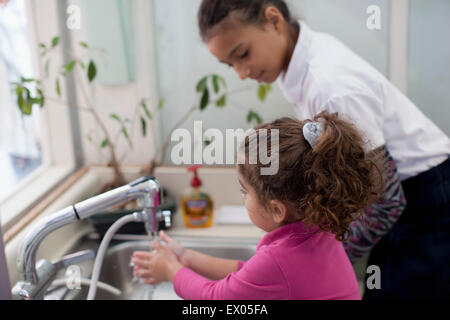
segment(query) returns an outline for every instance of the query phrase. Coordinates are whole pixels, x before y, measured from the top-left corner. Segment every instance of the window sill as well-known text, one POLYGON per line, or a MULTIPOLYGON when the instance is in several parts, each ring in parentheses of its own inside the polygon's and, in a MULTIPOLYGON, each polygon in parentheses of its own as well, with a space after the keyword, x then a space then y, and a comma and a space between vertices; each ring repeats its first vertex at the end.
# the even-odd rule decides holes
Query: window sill
POLYGON ((74 167, 64 166, 52 166, 41 168, 27 178, 17 187, 17 191, 0 203, 1 225, 6 238, 9 230, 14 226, 26 215, 34 208, 38 206, 44 197, 52 190, 68 177, 74 171, 74 167))

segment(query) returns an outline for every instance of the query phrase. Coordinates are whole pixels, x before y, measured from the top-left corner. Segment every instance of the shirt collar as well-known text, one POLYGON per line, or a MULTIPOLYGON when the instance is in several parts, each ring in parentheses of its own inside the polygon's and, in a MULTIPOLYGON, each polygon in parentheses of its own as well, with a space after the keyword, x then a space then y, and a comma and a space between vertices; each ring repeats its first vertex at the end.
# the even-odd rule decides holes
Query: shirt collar
POLYGON ((287 69, 285 72, 282 72, 279 78, 279 84, 284 95, 291 104, 293 104, 301 100, 302 96, 302 89, 303 83, 307 70, 307 62, 308 54, 312 39, 312 31, 306 23, 300 20, 299 19, 300 30, 296 45, 287 69))
POLYGON ((257 249, 258 249, 262 246, 268 245, 274 242, 283 238, 289 238, 294 236, 298 239, 307 239, 313 234, 317 233, 321 229, 317 226, 307 227, 302 221, 297 221, 280 227, 266 234, 258 244, 257 249))

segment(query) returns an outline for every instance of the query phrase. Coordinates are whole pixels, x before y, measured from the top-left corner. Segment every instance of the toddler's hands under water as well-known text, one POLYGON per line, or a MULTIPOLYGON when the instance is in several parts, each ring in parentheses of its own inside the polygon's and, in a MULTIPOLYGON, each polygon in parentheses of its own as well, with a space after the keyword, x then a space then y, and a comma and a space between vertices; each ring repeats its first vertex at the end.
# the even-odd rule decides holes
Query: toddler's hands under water
POLYGON ((160 234, 163 241, 167 243, 167 246, 163 246, 159 241, 153 241, 152 244, 153 250, 149 252, 138 251, 134 252, 131 261, 134 265, 134 270, 133 268, 134 275, 139 277, 147 284, 156 284, 165 281, 172 281, 177 271, 183 267, 181 263, 178 259, 177 252, 182 258, 184 250, 185 249, 174 240, 169 237, 162 231, 160 234))
POLYGON ((161 239, 162 240, 166 243, 168 248, 172 250, 172 252, 176 255, 179 260, 185 267, 189 267, 189 263, 187 257, 185 248, 181 245, 180 245, 178 241, 168 236, 164 231, 160 231, 160 235, 161 239))

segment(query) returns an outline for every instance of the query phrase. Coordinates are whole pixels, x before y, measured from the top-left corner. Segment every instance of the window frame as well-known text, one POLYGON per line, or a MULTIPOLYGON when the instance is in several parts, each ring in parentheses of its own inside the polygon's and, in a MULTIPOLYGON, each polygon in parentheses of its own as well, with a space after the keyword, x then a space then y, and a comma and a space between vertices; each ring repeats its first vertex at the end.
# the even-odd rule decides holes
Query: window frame
POLYGON ((389 33, 390 37, 389 46, 389 62, 388 73, 389 79, 403 94, 407 95, 408 74, 409 26, 409 1, 407 0, 390 1, 390 26, 389 33))
MULTIPOLYGON (((4 234, 26 216, 28 212, 52 190, 76 170, 76 163, 73 136, 71 129, 69 108, 47 100, 45 105, 40 111, 40 117, 42 144, 41 149, 42 165, 34 171, 17 185, 10 195, 5 197, 0 204, 0 220, 4 234)), ((49 43, 56 33, 61 33, 59 19, 63 18, 58 15, 57 0, 39 0, 39 5, 37 0, 25 0, 28 23, 28 35, 35 73, 35 78, 41 78, 44 73, 44 66, 40 59, 39 42, 49 43)), ((62 51, 59 47, 55 54, 55 65, 59 65, 63 60, 62 51)), ((47 88, 54 88, 53 84, 47 80, 42 83, 47 88)), ((64 83, 60 83, 64 92, 64 83)))

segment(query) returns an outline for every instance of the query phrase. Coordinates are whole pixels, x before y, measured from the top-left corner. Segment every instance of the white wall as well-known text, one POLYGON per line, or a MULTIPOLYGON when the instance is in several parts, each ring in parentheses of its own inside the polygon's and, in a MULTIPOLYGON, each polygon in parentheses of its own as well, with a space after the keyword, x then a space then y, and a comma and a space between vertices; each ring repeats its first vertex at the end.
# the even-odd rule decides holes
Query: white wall
MULTIPOLYGON (((152 26, 149 18, 152 14, 149 2, 145 0, 132 0, 131 7, 133 17, 131 26, 134 48, 124 48, 134 55, 134 76, 132 80, 122 84, 110 85, 98 83, 90 87, 85 80, 84 84, 89 88, 88 94, 93 96, 97 110, 107 127, 113 140, 117 137, 121 127, 117 122, 109 117, 111 113, 116 113, 123 119, 136 120, 136 125, 132 128, 128 127, 133 145, 133 149, 129 148, 128 142, 120 135, 117 155, 123 164, 142 164, 151 160, 154 156, 155 148, 153 130, 153 125, 157 126, 158 120, 155 113, 154 123, 148 123, 148 133, 146 137, 142 136, 140 126, 140 117, 136 118, 136 108, 142 98, 150 98, 149 107, 156 106, 158 99, 154 77, 154 60, 152 48, 152 26)), ((104 138, 92 116, 85 112, 80 112, 82 143, 86 164, 94 164, 105 163, 109 158, 109 148, 102 149, 98 147, 104 138), (94 143, 89 142, 88 135, 92 137, 94 143)), ((73 41, 74 52, 78 56, 83 55, 85 51, 78 45, 81 40, 89 43, 87 19, 83 19, 83 14, 89 15, 84 10, 89 10, 89 7, 84 6, 77 0, 68 2, 82 8, 81 14, 82 18, 81 29, 69 31, 73 41)), ((86 103, 82 90, 78 86, 77 96, 78 104, 85 107, 86 103)), ((117 35, 113 32, 105 32, 104 37, 110 38, 112 42, 117 35)), ((100 69, 106 66, 101 59, 96 61, 100 69)), ((115 68, 114 64, 109 63, 108 68, 115 68)), ((102 23, 101 15, 98 19, 98 24, 102 23)))
POLYGON ((450 1, 446 0, 420 1, 422 0, 409 0, 409 46, 408 69, 408 95, 426 115, 432 119, 446 134, 450 136, 450 45, 449 41, 450 21, 450 1))
MULTIPOLYGON (((182 127, 192 130, 194 120, 203 120, 203 128, 216 128, 222 130, 226 128, 248 128, 255 124, 249 125, 246 121, 247 109, 250 108, 260 113, 264 121, 270 121, 283 116, 295 116, 292 106, 283 97, 277 83, 273 83, 273 90, 267 101, 262 104, 258 101, 256 94, 257 84, 251 80, 241 81, 233 70, 218 62, 202 42, 198 33, 197 16, 200 0, 168 0, 164 1, 152 0, 155 17, 157 63, 159 94, 167 101, 161 115, 162 125, 162 136, 168 136, 172 127, 192 105, 198 104, 200 98, 195 91, 196 82, 205 74, 218 73, 225 78, 230 89, 251 86, 246 92, 230 96, 231 100, 225 110, 210 106, 205 112, 193 114, 182 127)), ((315 30, 334 34, 384 74, 388 73, 389 13, 389 0, 290 0, 289 3, 294 17, 305 19, 315 30), (382 30, 370 31, 366 25, 368 16, 366 12, 368 5, 377 4, 382 11, 382 30)))
MULTIPOLYGON (((194 89, 198 80, 206 74, 217 73, 223 75, 231 90, 246 87, 248 91, 230 96, 228 105, 224 110, 211 106, 204 112, 193 114, 182 127, 192 130, 194 120, 203 120, 205 128, 248 128, 246 117, 249 108, 260 113, 266 122, 282 116, 295 116, 292 108, 283 97, 276 83, 267 101, 261 104, 256 97, 256 85, 252 80, 241 81, 232 69, 220 63, 210 54, 198 35, 196 15, 201 0, 132 0, 133 9, 134 56, 135 74, 134 81, 121 85, 96 85, 95 90, 98 109, 110 129, 117 132, 119 128, 115 121, 108 119, 110 113, 117 113, 123 117, 132 119, 134 108, 142 96, 150 97, 155 107, 160 96, 166 102, 158 120, 158 112, 152 112, 156 118, 153 124, 157 142, 168 136, 172 127, 192 105, 199 103, 199 97, 194 89)), ((450 132, 448 121, 448 76, 445 72, 450 54, 448 44, 439 40, 445 38, 448 27, 448 1, 440 0, 427 5, 419 0, 410 0, 410 42, 408 94, 429 117, 448 133, 450 132)), ((335 35, 384 74, 393 76, 389 69, 390 37, 390 1, 384 0, 288 0, 294 16, 304 19, 313 29, 335 35), (381 30, 369 30, 366 25, 368 15, 366 11, 369 5, 376 5, 380 8, 382 21, 381 30)), ((119 154, 129 164, 143 163, 152 158, 155 147, 152 133, 145 140, 141 137, 138 123, 133 140, 135 150, 130 152, 124 138, 119 145, 119 154)), ((108 157, 107 150, 100 150, 88 141, 87 136, 96 126, 91 116, 81 113, 82 141, 87 163, 103 163, 108 157)), ((82 24, 82 30, 71 32, 75 44, 87 40, 86 26, 82 24)), ((104 136, 93 133, 93 138, 99 143, 104 136)), ((78 90, 80 104, 84 100, 78 90)), ((69 3, 79 4, 79 0, 73 0, 69 3)), ((112 32, 104 37, 115 37, 112 32)), ((102 16, 97 23, 102 24, 102 16)))
POLYGON ((232 69, 218 62, 202 42, 198 32, 196 16, 200 4, 199 0, 182 1, 178 0, 169 0, 163 1, 153 0, 156 36, 157 64, 159 92, 161 97, 165 99, 165 106, 161 112, 162 128, 162 137, 168 137, 171 128, 192 105, 199 104, 200 97, 195 91, 196 82, 208 74, 217 73, 224 77, 230 90, 249 86, 247 92, 230 95, 227 107, 222 109, 210 105, 204 112, 197 112, 188 119, 182 127, 192 131, 194 120, 203 120, 203 128, 216 128, 222 130, 226 128, 250 128, 246 121, 248 109, 252 109, 260 113, 266 122, 278 118, 281 114, 294 116, 293 110, 281 95, 277 85, 274 85, 274 90, 270 95, 267 101, 260 103, 257 97, 257 84, 251 80, 241 81, 232 69))

